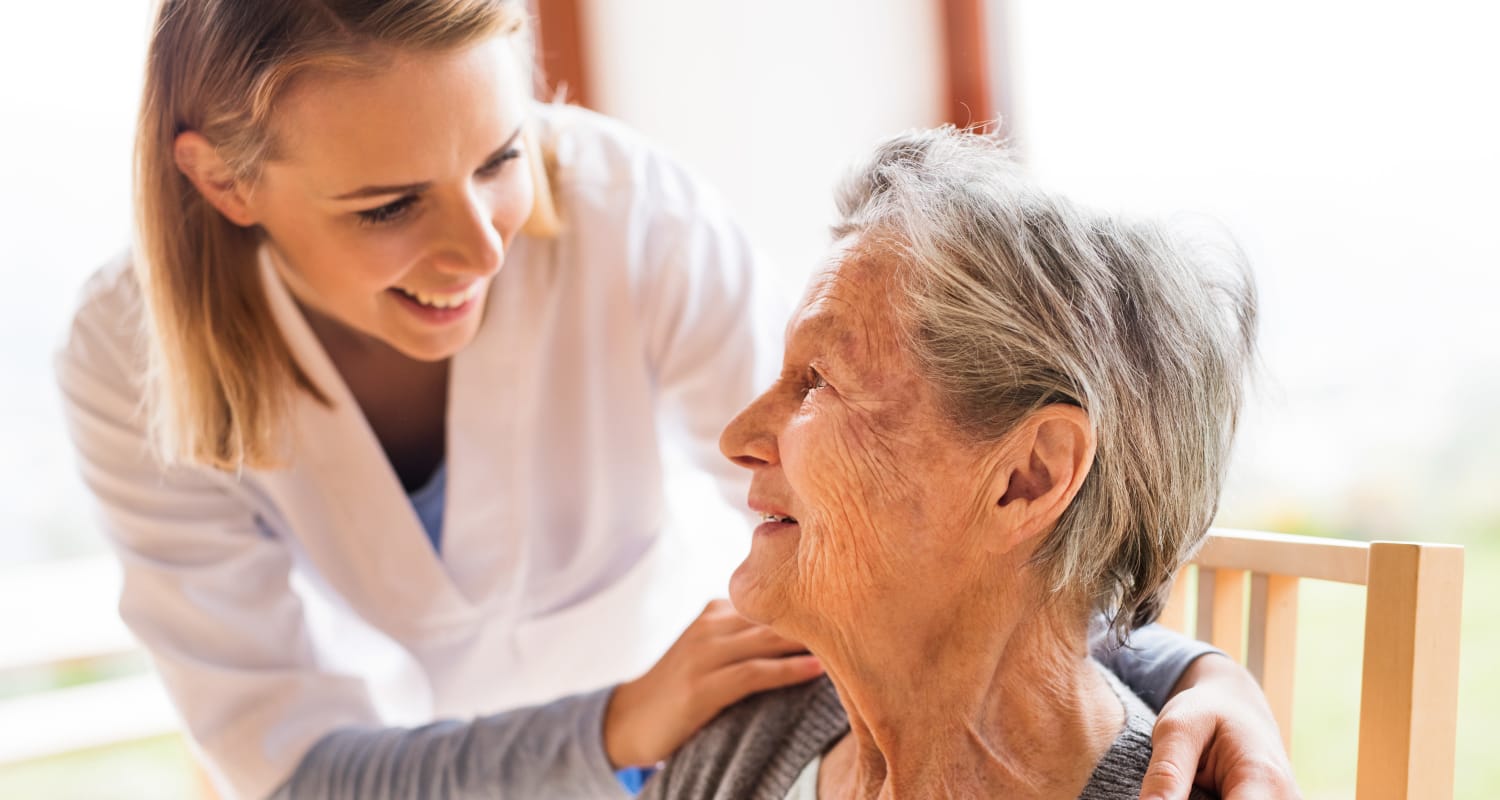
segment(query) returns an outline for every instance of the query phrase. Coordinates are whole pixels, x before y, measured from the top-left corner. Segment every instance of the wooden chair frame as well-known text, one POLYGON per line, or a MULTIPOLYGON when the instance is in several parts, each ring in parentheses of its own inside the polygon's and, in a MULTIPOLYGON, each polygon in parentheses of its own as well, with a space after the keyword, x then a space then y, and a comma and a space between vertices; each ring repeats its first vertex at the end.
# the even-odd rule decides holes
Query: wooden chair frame
POLYGON ((1181 572, 1161 622, 1186 633, 1189 570, 1198 572, 1196 636, 1244 663, 1262 686, 1288 747, 1291 740, 1298 588, 1301 579, 1325 580, 1366 586, 1366 608, 1356 791, 1358 800, 1413 797, 1452 798, 1457 708, 1457 686, 1463 570, 1463 547, 1405 542, 1366 543, 1259 532, 1214 529, 1192 563, 1181 572))

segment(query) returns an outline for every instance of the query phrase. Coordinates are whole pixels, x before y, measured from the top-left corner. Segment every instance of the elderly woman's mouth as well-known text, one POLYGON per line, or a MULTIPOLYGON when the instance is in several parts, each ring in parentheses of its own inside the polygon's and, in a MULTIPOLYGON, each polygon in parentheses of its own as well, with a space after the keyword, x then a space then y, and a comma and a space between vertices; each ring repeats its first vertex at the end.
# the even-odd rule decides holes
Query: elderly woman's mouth
POLYGON ((790 529, 797 524, 796 518, 790 516, 763 512, 761 516, 761 523, 755 530, 755 535, 769 535, 790 529))

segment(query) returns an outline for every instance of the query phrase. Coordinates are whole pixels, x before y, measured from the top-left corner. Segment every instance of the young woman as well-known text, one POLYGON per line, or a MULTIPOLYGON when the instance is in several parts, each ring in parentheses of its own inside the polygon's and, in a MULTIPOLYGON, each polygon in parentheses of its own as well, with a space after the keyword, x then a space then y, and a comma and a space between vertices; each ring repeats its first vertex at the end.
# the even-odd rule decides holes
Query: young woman
MULTIPOLYGON (((799 647, 714 602, 693 620, 707 583, 722 592, 724 576, 693 553, 693 539, 718 535, 705 519, 669 523, 662 492, 670 442, 738 506, 745 484, 715 453, 720 428, 767 380, 780 315, 760 309, 761 278, 752 249, 712 196, 673 162, 598 115, 531 102, 522 9, 505 0, 165 0, 154 28, 137 139, 138 240, 131 257, 103 268, 89 283, 57 366, 74 440, 125 574, 120 613, 147 649, 220 789, 230 796, 611 796, 625 791, 616 770, 655 765, 722 708, 753 692, 807 680, 822 668, 799 647)), ((1243 671, 1180 640, 1166 639, 1118 668, 1144 693, 1186 688, 1162 716, 1176 733, 1165 775, 1188 776, 1205 743, 1225 788, 1266 786, 1253 776, 1287 774, 1274 727, 1243 671)))

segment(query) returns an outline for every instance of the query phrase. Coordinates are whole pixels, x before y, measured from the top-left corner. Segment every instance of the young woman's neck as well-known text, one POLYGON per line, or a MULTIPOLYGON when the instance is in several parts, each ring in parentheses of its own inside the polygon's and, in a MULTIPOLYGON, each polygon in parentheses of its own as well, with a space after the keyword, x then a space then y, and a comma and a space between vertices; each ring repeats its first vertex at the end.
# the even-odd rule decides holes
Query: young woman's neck
POLYGON ((358 332, 299 301, 299 309, 330 359, 380 445, 403 488, 410 492, 427 483, 445 456, 446 421, 450 360, 425 362, 413 359, 371 336, 358 332))

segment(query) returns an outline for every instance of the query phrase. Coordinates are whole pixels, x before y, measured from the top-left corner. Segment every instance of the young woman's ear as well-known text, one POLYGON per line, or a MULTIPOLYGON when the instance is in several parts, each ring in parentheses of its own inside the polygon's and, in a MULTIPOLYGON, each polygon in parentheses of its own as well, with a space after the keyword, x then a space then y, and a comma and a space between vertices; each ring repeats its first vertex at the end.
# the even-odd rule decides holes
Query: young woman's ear
POLYGON ((1078 406, 1053 404, 1034 412, 1022 421, 1002 445, 1004 454, 992 492, 997 499, 991 511, 997 518, 999 537, 995 544, 1002 552, 1051 530, 1081 489, 1094 460, 1096 440, 1088 415, 1078 406))
POLYGON ((193 130, 178 135, 174 143, 174 157, 177 167, 193 184, 200 194, 224 216, 233 223, 242 227, 254 225, 257 221, 248 203, 244 187, 236 181, 233 171, 206 138, 193 130))

